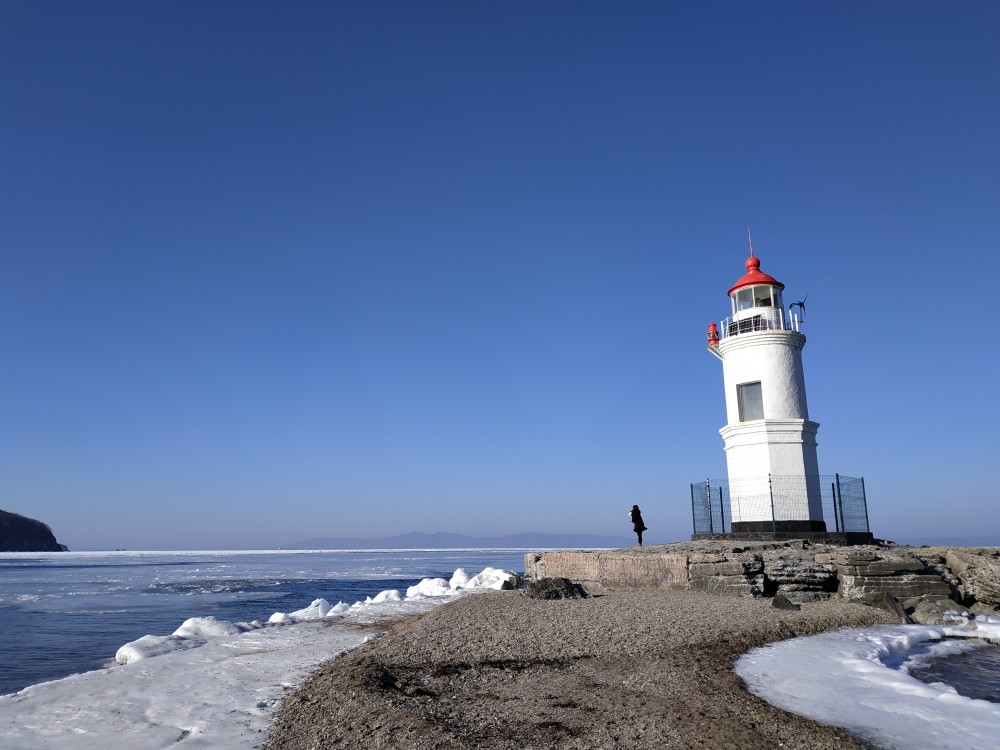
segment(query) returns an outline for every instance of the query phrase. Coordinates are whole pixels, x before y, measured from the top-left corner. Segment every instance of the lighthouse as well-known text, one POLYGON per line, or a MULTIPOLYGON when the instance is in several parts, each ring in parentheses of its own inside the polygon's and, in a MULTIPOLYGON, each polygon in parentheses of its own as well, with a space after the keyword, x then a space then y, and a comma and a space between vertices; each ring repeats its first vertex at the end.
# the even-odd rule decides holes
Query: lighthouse
POLYGON ((727 423, 719 430, 724 442, 729 482, 731 529, 733 534, 784 534, 826 532, 817 457, 816 437, 819 425, 809 417, 801 352, 807 340, 800 327, 801 302, 786 309, 783 299, 784 284, 761 270, 761 263, 751 250, 745 265, 746 271, 728 291, 731 310, 720 326, 711 322, 708 332, 709 351, 722 361, 727 423))

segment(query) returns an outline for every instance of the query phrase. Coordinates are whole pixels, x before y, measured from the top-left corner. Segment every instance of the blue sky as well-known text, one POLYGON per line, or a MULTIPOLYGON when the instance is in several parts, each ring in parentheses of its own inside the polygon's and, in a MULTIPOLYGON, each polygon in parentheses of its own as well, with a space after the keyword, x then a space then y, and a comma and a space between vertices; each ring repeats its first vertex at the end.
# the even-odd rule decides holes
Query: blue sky
POLYGON ((45 520, 70 548, 276 547, 314 536, 382 536, 411 531, 499 534, 527 531, 631 534, 625 510, 638 502, 654 541, 681 541, 691 533, 689 483, 724 474, 722 366, 704 350, 706 324, 728 314, 727 290, 743 272, 748 224, 763 268, 785 284, 787 301, 808 296, 804 358, 811 418, 819 422, 820 470, 865 477, 874 534, 908 543, 995 533, 1000 527, 996 485, 998 344, 992 338, 1000 211, 1000 9, 995 3, 181 2, 8 2, 0 6, 0 507, 45 520))

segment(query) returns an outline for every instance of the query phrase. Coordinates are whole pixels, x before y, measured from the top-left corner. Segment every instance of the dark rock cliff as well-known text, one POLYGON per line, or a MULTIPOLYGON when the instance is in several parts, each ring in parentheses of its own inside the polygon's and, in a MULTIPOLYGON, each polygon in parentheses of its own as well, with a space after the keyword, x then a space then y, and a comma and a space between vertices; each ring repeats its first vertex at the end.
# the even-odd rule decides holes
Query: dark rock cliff
POLYGON ((8 552, 64 551, 68 549, 63 545, 59 544, 48 525, 40 521, 5 511, 0 510, 0 551, 8 552))

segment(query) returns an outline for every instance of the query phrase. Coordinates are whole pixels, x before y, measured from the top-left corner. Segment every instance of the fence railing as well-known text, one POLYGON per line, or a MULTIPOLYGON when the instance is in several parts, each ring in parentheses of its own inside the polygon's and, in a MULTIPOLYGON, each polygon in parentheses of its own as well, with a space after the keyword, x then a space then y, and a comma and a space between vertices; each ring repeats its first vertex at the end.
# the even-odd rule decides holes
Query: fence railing
POLYGON ((769 524, 777 531, 780 527, 796 520, 823 521, 828 532, 870 532, 864 479, 835 474, 808 477, 779 475, 742 479, 732 483, 727 479, 708 479, 690 484, 694 534, 725 534, 733 532, 734 511, 738 529, 749 520, 754 527, 766 529, 769 524), (817 506, 821 506, 822 519, 817 518, 817 506))

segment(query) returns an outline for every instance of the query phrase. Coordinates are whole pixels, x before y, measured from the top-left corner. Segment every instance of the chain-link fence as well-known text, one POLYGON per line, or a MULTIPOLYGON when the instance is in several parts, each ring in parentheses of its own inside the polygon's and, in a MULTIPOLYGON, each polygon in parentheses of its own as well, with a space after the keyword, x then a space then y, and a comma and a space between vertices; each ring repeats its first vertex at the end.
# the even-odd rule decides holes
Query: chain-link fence
POLYGON ((729 479, 708 479, 691 484, 691 494, 694 534, 724 534, 744 532, 766 533, 770 531, 799 532, 820 531, 842 533, 870 533, 864 483, 863 479, 834 474, 808 477, 778 475, 744 478, 731 483, 729 479))

